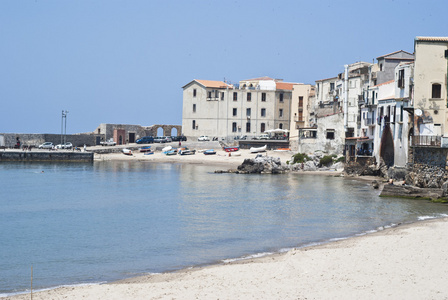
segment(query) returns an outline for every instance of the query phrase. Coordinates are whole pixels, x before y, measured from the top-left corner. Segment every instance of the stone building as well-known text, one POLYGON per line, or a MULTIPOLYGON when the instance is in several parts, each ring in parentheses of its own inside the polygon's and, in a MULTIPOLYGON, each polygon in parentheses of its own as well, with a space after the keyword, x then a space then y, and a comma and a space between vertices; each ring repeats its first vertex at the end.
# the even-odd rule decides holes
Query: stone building
POLYGON ((290 143, 290 148, 294 150, 298 150, 299 130, 300 129, 306 128, 310 127, 310 116, 312 104, 315 95, 315 91, 314 86, 307 84, 297 84, 293 86, 291 106, 291 114, 290 133, 289 137, 290 143))
POLYGON ((240 81, 234 85, 221 81, 201 80, 194 80, 183 86, 183 109, 182 122, 183 134, 188 138, 195 139, 202 135, 223 139, 232 140, 236 137, 245 135, 249 137, 255 137, 266 131, 279 128, 289 130, 292 93, 294 83, 289 83, 267 77, 262 77, 240 81))

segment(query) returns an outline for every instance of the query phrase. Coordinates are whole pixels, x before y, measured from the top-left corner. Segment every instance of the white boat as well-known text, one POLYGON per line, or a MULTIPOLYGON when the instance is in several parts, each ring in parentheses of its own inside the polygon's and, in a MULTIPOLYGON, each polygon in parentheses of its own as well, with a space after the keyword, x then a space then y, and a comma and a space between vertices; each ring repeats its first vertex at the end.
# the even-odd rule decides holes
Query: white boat
POLYGON ((132 151, 129 149, 125 148, 123 149, 122 150, 123 154, 128 155, 132 155, 132 151))
POLYGON ((250 150, 251 153, 255 153, 262 152, 266 151, 267 145, 265 145, 261 147, 251 147, 250 150))
POLYGON ((241 152, 229 152, 229 156, 241 156, 241 152))
POLYGON ((168 147, 165 147, 161 150, 163 151, 161 152, 166 154, 166 152, 170 151, 174 148, 171 146, 166 146, 168 147))

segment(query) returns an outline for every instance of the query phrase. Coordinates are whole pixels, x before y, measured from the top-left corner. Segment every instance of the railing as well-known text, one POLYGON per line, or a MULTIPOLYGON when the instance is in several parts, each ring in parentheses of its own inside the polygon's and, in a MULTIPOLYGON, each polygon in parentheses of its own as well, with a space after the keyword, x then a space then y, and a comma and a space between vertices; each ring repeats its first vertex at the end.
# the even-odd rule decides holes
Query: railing
POLYGON ((441 145, 441 136, 427 136, 420 135, 416 136, 413 136, 412 139, 412 145, 415 146, 425 146, 440 147, 441 145))

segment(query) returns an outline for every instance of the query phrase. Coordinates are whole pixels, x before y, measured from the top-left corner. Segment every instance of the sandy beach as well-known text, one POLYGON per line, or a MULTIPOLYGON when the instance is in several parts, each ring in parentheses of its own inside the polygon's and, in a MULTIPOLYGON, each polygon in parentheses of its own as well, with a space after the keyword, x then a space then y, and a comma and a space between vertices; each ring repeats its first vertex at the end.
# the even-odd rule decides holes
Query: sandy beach
MULTIPOLYGON (((448 276, 448 254, 445 238, 448 227, 448 218, 444 218, 402 225, 365 235, 316 246, 294 249, 289 252, 202 267, 193 268, 170 273, 151 274, 110 283, 63 287, 33 293, 33 299, 448 299, 448 286, 445 281, 448 276)), ((159 152, 152 155, 144 155, 136 151, 131 157, 121 153, 98 155, 97 160, 128 160, 162 162, 209 164, 221 169, 234 169, 246 158, 256 157, 247 150, 240 151, 241 156, 230 156, 220 149, 215 156, 207 156, 200 153, 189 156, 165 156, 159 152)), ((290 159, 292 153, 268 151, 266 155, 280 157, 283 163, 290 159)), ((5 299, 30 299, 30 294, 23 294, 5 299)), ((318 172, 312 174, 334 174, 335 171, 318 172)))
MULTIPOLYGON (((448 228, 448 219, 437 219, 399 226, 375 233, 312 247, 291 250, 285 253, 237 262, 184 270, 177 272, 144 276, 113 283, 60 288, 34 293, 32 299, 448 299, 448 286, 445 281, 448 276, 448 252, 445 239, 448 228)), ((30 299, 30 294, 12 297, 9 299, 30 299)))

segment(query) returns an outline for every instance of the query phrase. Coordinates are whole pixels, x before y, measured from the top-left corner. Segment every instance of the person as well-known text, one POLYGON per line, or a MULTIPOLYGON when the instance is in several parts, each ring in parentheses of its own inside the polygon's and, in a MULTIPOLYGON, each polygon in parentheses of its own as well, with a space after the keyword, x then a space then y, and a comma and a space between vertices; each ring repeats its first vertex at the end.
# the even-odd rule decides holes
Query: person
POLYGON ((84 147, 84 153, 86 150, 86 144, 84 144, 83 149, 84 147))
POLYGON ((389 185, 394 185, 393 180, 394 179, 390 179, 389 181, 389 185))
POLYGON ((179 147, 181 147, 181 141, 179 139, 179 147))

